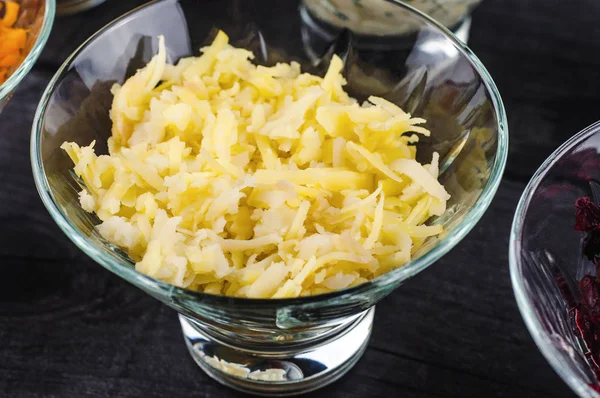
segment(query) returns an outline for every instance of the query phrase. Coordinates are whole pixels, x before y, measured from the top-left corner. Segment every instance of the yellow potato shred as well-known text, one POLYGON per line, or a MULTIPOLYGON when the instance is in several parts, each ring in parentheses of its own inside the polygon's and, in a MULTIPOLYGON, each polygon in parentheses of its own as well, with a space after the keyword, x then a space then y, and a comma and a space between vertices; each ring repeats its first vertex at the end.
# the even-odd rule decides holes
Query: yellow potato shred
POLYGON ((226 33, 219 32, 211 45, 202 49, 202 56, 181 59, 176 65, 168 65, 164 37, 159 37, 158 55, 123 84, 113 86, 114 100, 109 114, 113 123, 108 155, 96 155, 93 142, 87 147, 65 142, 62 147, 74 162, 74 171, 81 179, 80 206, 99 217, 98 231, 106 240, 125 249, 140 272, 174 285, 213 294, 252 298, 285 298, 324 293, 357 285, 407 263, 426 238, 442 233, 441 225, 423 225, 432 216, 444 213, 449 195, 438 181, 438 154, 425 166, 415 160, 418 135, 430 135, 422 119, 414 118, 383 98, 372 97, 361 105, 344 91, 343 61, 335 55, 324 78, 302 72, 297 62, 266 67, 252 64, 253 53, 230 45, 226 33))

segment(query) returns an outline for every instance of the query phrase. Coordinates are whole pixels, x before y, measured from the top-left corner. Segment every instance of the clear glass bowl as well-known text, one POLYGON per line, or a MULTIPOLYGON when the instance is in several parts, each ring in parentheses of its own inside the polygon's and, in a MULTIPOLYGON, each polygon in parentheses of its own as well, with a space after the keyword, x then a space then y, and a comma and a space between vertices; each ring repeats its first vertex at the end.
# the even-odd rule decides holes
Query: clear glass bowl
POLYGON ((26 47, 27 55, 23 61, 4 83, 0 84, 0 113, 11 97, 17 87, 31 69, 39 56, 49 37, 54 19, 56 5, 55 0, 16 0, 21 6, 19 19, 17 21, 16 26, 29 29, 26 47))
POLYGON ((54 220, 73 242, 98 263, 179 312, 185 340, 193 357, 202 368, 222 383, 246 391, 265 394, 295 394, 317 388, 337 379, 357 361, 366 346, 370 334, 374 305, 403 282, 429 266, 455 246, 473 227, 487 208, 498 187, 506 161, 508 142, 507 122, 500 96, 491 78, 476 57, 446 29, 423 14, 398 2, 379 1, 404 9, 406 22, 416 27, 407 35, 369 36, 338 29, 318 19, 299 2, 272 0, 223 1, 163 0, 140 7, 102 29, 80 47, 63 65, 49 84, 37 110, 32 131, 31 154, 35 182, 44 203, 54 220), (256 54, 255 62, 270 65, 282 60, 300 62, 304 70, 323 75, 332 54, 338 52, 346 61, 345 73, 350 94, 360 99, 373 95, 384 96, 415 115, 426 118, 433 135, 420 143, 419 156, 427 162, 434 150, 441 154, 441 180, 452 196, 447 214, 430 222, 442 223, 447 231, 442 238, 429 240, 410 263, 363 285, 329 294, 295 299, 243 299, 209 295, 175 287, 136 272, 133 263, 124 252, 102 239, 95 229, 97 219, 80 208, 77 195, 78 187, 70 172, 73 164, 59 147, 66 140, 88 145, 95 138, 97 151, 102 151, 112 128, 108 114, 112 98, 110 87, 115 82, 121 82, 146 63, 157 50, 157 36, 164 33, 170 61, 197 53, 199 48, 211 42, 216 28, 225 30, 234 46, 250 49, 256 54))
POLYGON ((579 396, 587 398, 600 397, 600 393, 593 386, 599 383, 585 357, 584 343, 576 329, 572 313, 562 295, 570 291, 576 301, 579 297, 575 283, 588 274, 597 275, 593 264, 582 256, 583 233, 574 230, 575 220, 575 201, 582 196, 597 197, 600 178, 600 121, 574 136, 554 152, 541 166, 531 180, 520 199, 512 225, 509 258, 512 283, 519 308, 527 326, 539 349, 554 369, 579 396))
MULTIPOLYGON (((321 18, 332 24, 353 29, 356 33, 395 34, 405 32, 411 28, 405 18, 406 12, 392 3, 384 4, 379 0, 304 0, 305 6, 321 18)), ((457 34, 463 25, 468 19, 473 10, 482 0, 402 0, 406 3, 428 15, 457 34)))
POLYGON ((101 4, 107 0, 57 0, 57 15, 61 16, 65 16, 74 14, 82 12, 88 10, 101 4))

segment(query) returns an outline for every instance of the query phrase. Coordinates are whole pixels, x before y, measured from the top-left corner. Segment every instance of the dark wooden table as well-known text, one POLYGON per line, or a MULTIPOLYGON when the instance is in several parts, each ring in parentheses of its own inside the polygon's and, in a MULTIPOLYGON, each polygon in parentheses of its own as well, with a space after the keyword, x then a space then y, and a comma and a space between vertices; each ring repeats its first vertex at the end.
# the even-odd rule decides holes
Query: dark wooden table
MULTIPOLYGON (((316 393, 315 397, 574 397, 572 393, 547 364, 535 346, 517 310, 509 280, 507 249, 510 224, 515 207, 526 182, 538 166, 560 143, 600 117, 600 3, 596 0, 486 0, 474 15, 470 43, 496 80, 508 111, 511 140, 509 160, 505 177, 493 204, 475 230, 447 256, 385 299, 378 307, 372 341, 360 363, 340 381, 316 393)), ((59 65, 91 33, 144 0, 110 0, 92 11, 71 17, 58 18, 44 53, 0 117, 0 325, 0 395, 8 397, 238 397, 243 396, 212 381, 194 363, 184 346, 175 312, 87 259, 59 230, 48 215, 35 190, 29 162, 30 127, 40 94, 59 65)))

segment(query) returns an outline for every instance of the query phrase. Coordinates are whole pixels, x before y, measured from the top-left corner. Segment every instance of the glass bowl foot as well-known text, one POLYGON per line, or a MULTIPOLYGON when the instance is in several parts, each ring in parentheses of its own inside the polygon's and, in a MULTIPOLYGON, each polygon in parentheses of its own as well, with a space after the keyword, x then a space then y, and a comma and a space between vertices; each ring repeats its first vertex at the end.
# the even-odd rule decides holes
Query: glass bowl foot
POLYGON ((222 384, 247 393, 266 396, 287 396, 305 393, 325 386, 335 381, 346 373, 361 357, 368 343, 372 328, 375 308, 366 311, 346 328, 329 339, 314 345, 305 345, 295 348, 275 343, 271 346, 251 349, 224 344, 210 337, 193 321, 183 315, 179 315, 183 333, 188 349, 196 363, 210 376, 222 384))

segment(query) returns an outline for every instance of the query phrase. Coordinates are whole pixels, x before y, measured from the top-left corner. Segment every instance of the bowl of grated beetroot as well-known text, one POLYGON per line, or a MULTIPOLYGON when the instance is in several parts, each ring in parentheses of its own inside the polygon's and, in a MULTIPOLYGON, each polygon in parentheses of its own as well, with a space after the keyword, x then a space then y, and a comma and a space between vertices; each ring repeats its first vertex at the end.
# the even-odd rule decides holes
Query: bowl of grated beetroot
POLYGON ((554 369, 570 387, 581 397, 600 397, 600 122, 597 122, 574 136, 554 152, 542 165, 532 178, 525 190, 517 207, 511 231, 509 257, 512 284, 520 311, 526 324, 539 349, 554 369))

